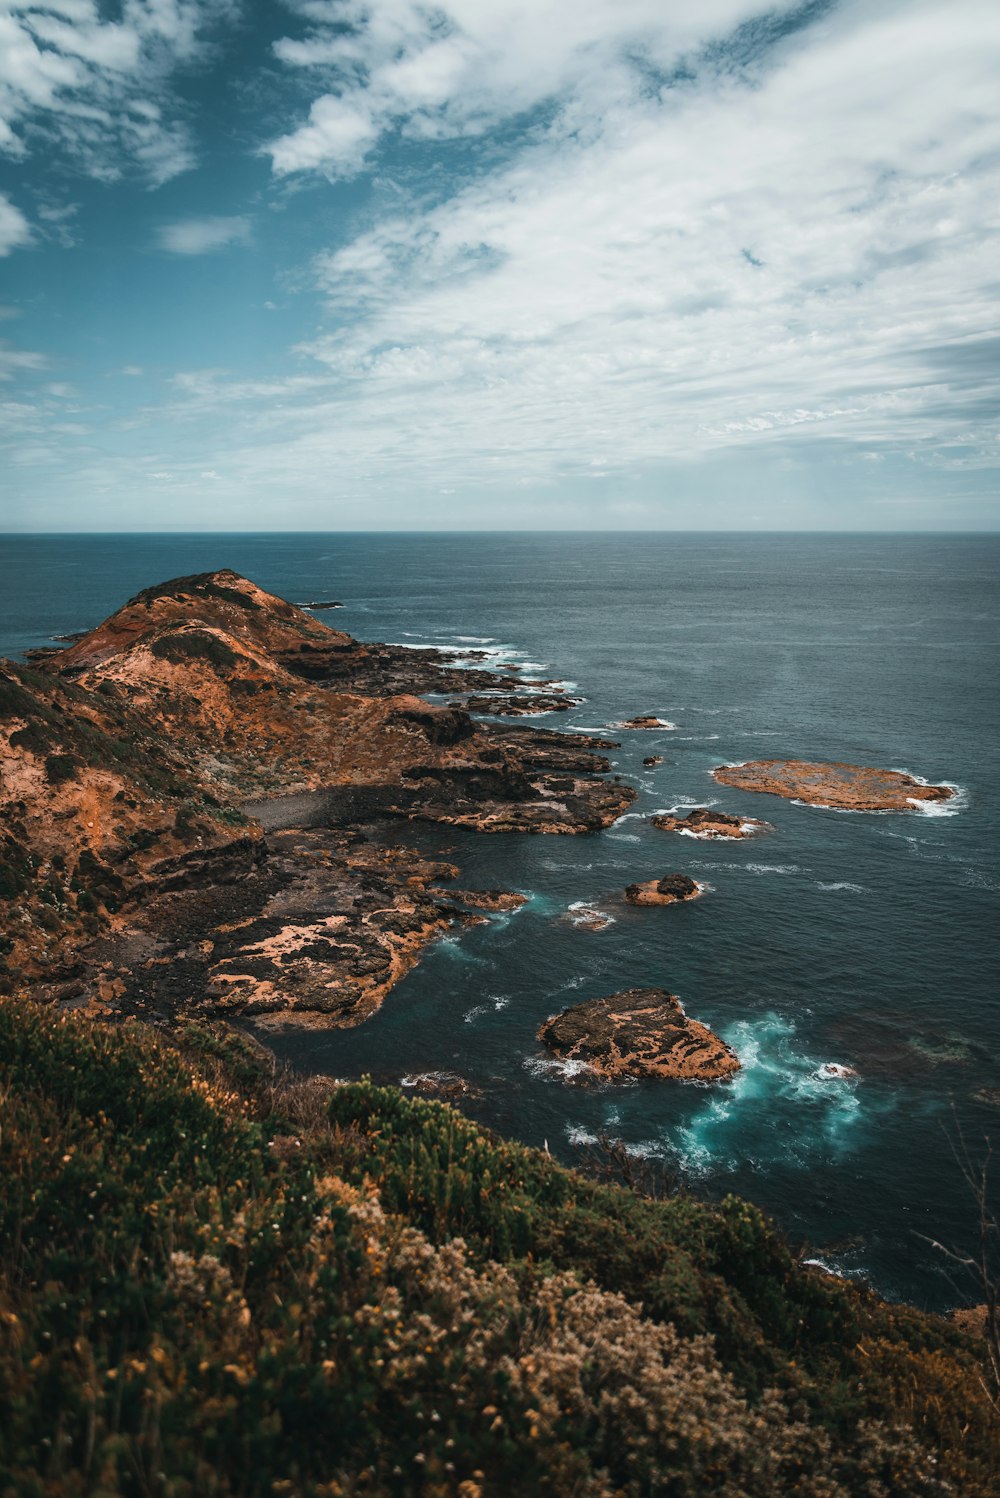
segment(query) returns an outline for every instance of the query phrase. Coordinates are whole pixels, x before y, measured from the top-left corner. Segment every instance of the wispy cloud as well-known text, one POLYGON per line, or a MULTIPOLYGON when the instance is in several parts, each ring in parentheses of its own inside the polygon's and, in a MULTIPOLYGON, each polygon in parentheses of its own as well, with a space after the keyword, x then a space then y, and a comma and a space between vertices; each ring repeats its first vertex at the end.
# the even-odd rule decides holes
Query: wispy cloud
MULTIPOLYGON (((705 30, 668 39, 660 6, 540 7, 556 51, 539 63, 539 35, 517 32, 510 4, 448 6, 439 33, 429 38, 425 12, 400 0, 341 33, 319 29, 279 53, 295 67, 335 67, 349 80, 337 105, 361 110, 379 131, 394 127, 381 105, 404 57, 447 46, 467 56, 476 26, 477 65, 448 71, 448 88, 409 83, 404 129, 470 128, 562 86, 560 111, 528 132, 507 163, 389 215, 316 261, 317 284, 329 301, 329 327, 301 349, 329 372, 325 389, 296 391, 263 421, 280 429, 280 457, 323 479, 335 454, 339 472, 395 481, 449 471, 471 484, 544 483, 597 473, 647 473, 666 463, 696 463, 726 448, 887 450, 933 464, 993 465, 1000 367, 982 338, 995 326, 1000 144, 994 85, 1000 60, 1000 12, 991 4, 845 4, 812 29, 770 25, 764 47, 752 26, 708 47, 705 30), (611 67, 642 38, 645 69, 665 67, 681 42, 702 63, 683 77, 639 88, 632 70, 611 67)), ((325 165, 333 174, 358 157, 300 131, 273 145, 276 170, 325 165)), ((254 402, 252 387, 218 379, 198 399, 254 402)), ((719 5, 702 26, 744 21, 745 7, 719 5)), ((347 5, 322 8, 333 21, 348 18, 347 5)))
POLYGON ((13 250, 30 242, 31 232, 28 222, 21 210, 4 194, 0 192, 0 256, 6 256, 13 250))
MULTIPOLYGON (((385 136, 434 140, 483 135, 501 121, 527 114, 557 99, 573 131, 585 128, 595 106, 611 106, 675 67, 684 54, 728 33, 754 15, 758 7, 749 0, 702 0, 698 6, 665 6, 661 0, 554 0, 527 7, 519 0, 449 0, 432 8, 416 0, 383 0, 375 7, 362 0, 291 0, 290 8, 310 24, 304 37, 279 39, 274 45, 275 56, 289 67, 316 77, 327 88, 311 105, 308 121, 265 146, 278 174, 319 169, 331 177, 355 175, 385 136)), ((786 1, 774 13, 802 8, 786 1)))
POLYGON ((162 227, 159 232, 160 247, 174 254, 191 256, 213 252, 232 244, 246 243, 250 235, 250 223, 246 217, 224 217, 208 216, 182 220, 162 227))
POLYGON ((92 176, 113 181, 130 165, 137 167, 154 187, 192 166, 195 155, 188 127, 169 98, 166 83, 176 67, 193 62, 202 50, 205 33, 220 17, 233 13, 234 0, 125 0, 118 20, 105 19, 97 0, 0 0, 0 152, 20 158, 36 148, 65 150, 92 176))

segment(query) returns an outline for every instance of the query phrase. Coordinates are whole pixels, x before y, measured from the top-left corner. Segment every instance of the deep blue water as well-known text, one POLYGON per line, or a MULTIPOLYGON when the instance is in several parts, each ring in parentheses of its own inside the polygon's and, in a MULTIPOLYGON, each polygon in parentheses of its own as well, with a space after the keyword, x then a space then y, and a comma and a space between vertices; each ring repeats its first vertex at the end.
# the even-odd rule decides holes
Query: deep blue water
POLYGON ((585 704, 544 724, 598 729, 618 717, 655 712, 678 725, 675 732, 622 734, 615 767, 641 789, 633 814, 606 832, 582 838, 490 836, 400 826, 396 835, 431 849, 453 849, 465 884, 520 888, 533 898, 520 912, 440 942, 395 990, 378 1016, 357 1030, 283 1041, 280 1052, 300 1065, 344 1076, 454 1068, 485 1088, 482 1119, 571 1159, 580 1142, 604 1130, 679 1165, 706 1195, 736 1189, 759 1203, 833 1268, 868 1275, 882 1292, 941 1307, 960 1298, 923 1235, 967 1243, 974 1221, 948 1139, 960 1125, 974 1155, 1000 1110, 974 1098, 978 1089, 998 1086, 997 896, 1000 889, 1000 794, 996 773, 1000 538, 979 536, 603 535, 472 535, 292 535, 0 538, 0 653, 12 653, 95 623, 141 587, 177 574, 230 565, 292 601, 339 597, 347 606, 329 620, 362 638, 448 645, 482 642, 576 684, 585 704), (568 1003, 638 984, 664 984, 737 1048, 745 1067, 732 1086, 574 1085, 546 1064, 534 1036, 540 1021, 568 1003), (842 760, 901 768, 963 788, 945 814, 843 814, 718 787, 707 772, 722 761, 774 756, 842 760), (658 832, 645 819, 660 808, 708 801, 769 819, 777 831, 747 844, 707 844, 658 832), (679 869, 709 883, 712 892, 690 908, 638 911, 621 904, 624 884, 679 869), (615 916, 604 932, 575 929, 566 912, 581 900, 615 916), (855 1066, 858 1080, 823 1082, 814 1075, 824 1061, 855 1066), (656 751, 666 762, 646 771, 640 759, 656 751))

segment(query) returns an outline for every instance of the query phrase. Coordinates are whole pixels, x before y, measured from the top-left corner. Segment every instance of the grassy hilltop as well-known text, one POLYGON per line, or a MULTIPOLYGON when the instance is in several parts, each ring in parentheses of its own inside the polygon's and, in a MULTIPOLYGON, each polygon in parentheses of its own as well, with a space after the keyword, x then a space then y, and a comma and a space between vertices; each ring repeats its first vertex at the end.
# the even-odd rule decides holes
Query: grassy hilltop
POLYGON ((545 1154, 496 1138, 447 1107, 363 1083, 333 1089, 318 1082, 276 1086, 254 1051, 224 1030, 197 1026, 169 1046, 140 1024, 114 1029, 15 999, 0 1000, 0 1488, 3 1498, 49 1495, 484 1495, 809 1495, 824 1498, 996 1493, 1000 1438, 975 1344, 946 1322, 878 1299, 800 1266, 757 1208, 732 1198, 713 1209, 682 1196, 656 1202, 565 1170, 545 1154))

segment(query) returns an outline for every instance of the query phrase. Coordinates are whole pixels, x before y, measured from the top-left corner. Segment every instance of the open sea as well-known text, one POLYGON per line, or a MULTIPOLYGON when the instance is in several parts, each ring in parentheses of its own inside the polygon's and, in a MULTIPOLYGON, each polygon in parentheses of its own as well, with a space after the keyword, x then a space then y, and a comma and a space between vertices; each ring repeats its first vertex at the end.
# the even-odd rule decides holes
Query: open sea
POLYGON ((461 886, 516 888, 531 897, 521 910, 440 940, 360 1029, 280 1039, 279 1054, 306 1070, 397 1079, 423 1070, 456 1070, 483 1089, 476 1117, 571 1161, 604 1133, 680 1172, 695 1191, 711 1199, 736 1190, 774 1215, 792 1240, 839 1274, 867 1278, 882 1294, 941 1309, 967 1296, 927 1238, 968 1247, 976 1216, 954 1155, 959 1129, 973 1158, 1000 1129, 1000 997, 1000 781, 996 752, 1000 737, 1000 536, 475 534, 0 537, 0 654, 12 655, 96 623, 142 587, 175 575, 229 566, 289 600, 340 599, 346 607, 325 619, 362 639, 483 649, 570 684, 585 701, 573 711, 528 722, 601 733, 618 718, 655 713, 676 728, 615 734, 614 768, 640 790, 633 811, 608 831, 583 837, 489 836, 396 823, 393 837, 450 856, 462 866, 461 886), (663 985, 736 1048, 744 1067, 731 1085, 582 1084, 548 1061, 535 1037, 540 1022, 568 1004, 638 985, 663 985), (841 813, 720 787, 708 775, 713 764, 765 757, 841 760, 902 769, 961 788, 955 801, 906 814, 841 813), (648 819, 660 809, 712 804, 772 821, 774 833, 745 843, 703 843, 654 830, 648 819), (636 910, 622 903, 624 885, 678 870, 710 885, 706 898, 686 908, 636 910), (573 924, 581 904, 613 917, 601 932, 573 924), (823 1080, 824 1063, 854 1067, 856 1078, 823 1080), (646 770, 641 758, 656 752, 665 762, 646 770))

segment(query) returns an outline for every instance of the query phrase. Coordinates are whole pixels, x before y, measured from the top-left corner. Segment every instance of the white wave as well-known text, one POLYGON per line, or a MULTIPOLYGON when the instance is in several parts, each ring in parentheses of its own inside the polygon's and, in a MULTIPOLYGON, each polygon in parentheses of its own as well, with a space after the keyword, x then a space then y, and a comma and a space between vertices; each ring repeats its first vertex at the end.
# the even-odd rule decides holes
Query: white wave
POLYGON ((843 891, 857 893, 869 893, 868 888, 862 884, 846 881, 826 882, 817 880, 817 887, 823 891, 832 892, 843 891))
POLYGON ((718 734, 709 734, 705 735, 685 735, 678 738, 677 742, 697 742, 695 743, 715 741, 722 737, 718 734))
POLYGON ((599 1137, 584 1127, 566 1123, 565 1130, 569 1143, 575 1146, 591 1146, 599 1143, 599 1137))
POLYGON ((617 833, 613 831, 607 831, 604 836, 615 840, 633 843, 637 843, 641 842, 641 838, 635 834, 621 833, 617 833))
POLYGON ((437 644, 419 640, 415 642, 403 641, 390 641, 384 642, 394 648, 403 648, 417 650, 427 650, 450 655, 462 654, 456 647, 437 644))
POLYGON ((690 810, 702 807, 710 808, 719 804, 716 799, 694 799, 683 796, 674 803, 668 806, 656 809, 650 815, 654 816, 663 815, 672 815, 678 812, 690 810))
POLYGON ((536 1056, 526 1056, 523 1062, 525 1069, 536 1076, 556 1075, 566 1079, 587 1075, 598 1075, 585 1063, 578 1060, 536 1056))
POLYGON ((969 888, 976 888, 995 892, 1000 890, 1000 880, 985 871, 974 868, 964 870, 960 878, 960 883, 969 888))
MULTIPOLYGON (((952 790, 953 796, 945 801, 930 801, 917 798, 908 798, 915 810, 923 816, 932 817, 954 817, 969 806, 969 792, 966 788, 949 781, 941 781, 936 782, 952 790)), ((922 785, 933 784, 913 774, 912 778, 922 785)))
POLYGON ((746 871, 758 875, 772 874, 787 875, 810 871, 807 869, 803 870, 800 866, 792 864, 786 865, 773 865, 749 863, 744 866, 746 871))
POLYGON ((578 912, 570 917, 573 926, 586 926, 591 920, 599 919, 605 927, 616 923, 615 918, 585 899, 571 903, 568 907, 568 912, 578 912))
POLYGON ((454 634, 445 637, 461 643, 465 643, 479 645, 487 645, 494 642, 495 637, 479 637, 464 635, 454 634))
POLYGON ((762 1109, 773 1108, 779 1103, 809 1105, 802 1127, 791 1140, 781 1134, 782 1159, 787 1162, 786 1148, 795 1162, 806 1166, 814 1153, 841 1152, 849 1146, 851 1133, 861 1114, 855 1077, 833 1074, 834 1063, 821 1063, 794 1048, 795 1026, 780 1016, 770 1012, 754 1020, 739 1021, 721 1031, 722 1037, 737 1053, 742 1069, 723 1085, 711 1084, 704 1088, 708 1099, 685 1126, 667 1131, 663 1137, 669 1150, 690 1174, 706 1176, 718 1169, 733 1169, 751 1162, 767 1167, 770 1161, 749 1161, 746 1152, 747 1123, 760 1119, 762 1109))
POLYGON ((802 1261, 804 1265, 818 1268, 829 1275, 841 1279, 847 1280, 865 1276, 865 1270, 858 1268, 847 1268, 836 1264, 836 1262, 818 1257, 813 1257, 802 1261))

